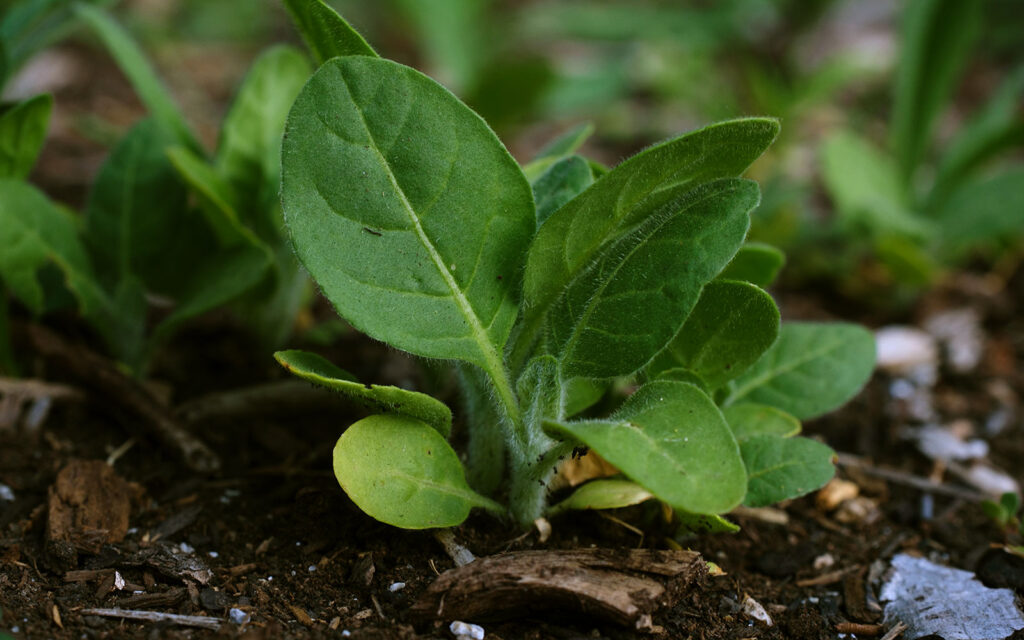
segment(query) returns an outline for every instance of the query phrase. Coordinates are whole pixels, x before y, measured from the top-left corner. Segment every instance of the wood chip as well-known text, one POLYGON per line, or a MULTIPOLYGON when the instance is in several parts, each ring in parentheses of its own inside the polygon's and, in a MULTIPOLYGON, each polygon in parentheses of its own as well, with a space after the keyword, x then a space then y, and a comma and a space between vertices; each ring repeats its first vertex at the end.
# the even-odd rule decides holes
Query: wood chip
POLYGON ((49 490, 47 522, 47 540, 68 542, 78 550, 97 554, 105 543, 117 543, 124 539, 128 528, 133 500, 143 493, 139 485, 125 481, 109 466, 99 460, 72 460, 59 472, 55 481, 49 490))
POLYGON ((51 616, 53 621, 59 628, 63 630, 63 625, 60 612, 56 604, 53 604, 51 608, 51 616))
POLYGON ((576 613, 602 619, 625 627, 640 628, 650 625, 651 613, 664 606, 671 606, 691 583, 707 574, 700 554, 688 551, 582 549, 563 551, 526 551, 500 554, 478 559, 471 564, 446 571, 431 585, 409 611, 412 616, 421 620, 454 619, 479 621, 500 620, 547 611, 562 615, 576 613))
POLYGON ((288 608, 298 621, 305 626, 312 626, 314 623, 312 619, 305 610, 289 603, 288 608))
POLYGON ((87 608, 79 611, 80 615, 87 616, 113 617, 155 623, 164 622, 178 625, 196 627, 214 630, 219 630, 221 622, 218 618, 206 616, 197 616, 135 610, 110 608, 87 608))

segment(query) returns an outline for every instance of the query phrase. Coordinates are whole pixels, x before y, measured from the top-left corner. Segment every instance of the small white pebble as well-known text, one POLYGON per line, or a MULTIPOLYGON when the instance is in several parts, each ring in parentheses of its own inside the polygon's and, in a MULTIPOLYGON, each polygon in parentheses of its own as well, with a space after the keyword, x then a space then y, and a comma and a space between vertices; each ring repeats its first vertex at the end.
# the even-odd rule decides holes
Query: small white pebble
POLYGON ((747 617, 761 622, 768 626, 773 626, 773 620, 761 604, 748 595, 744 599, 742 603, 742 611, 747 617))
POLYGON ((461 640, 482 640, 485 636, 485 631, 481 626, 460 621, 453 621, 449 627, 450 632, 455 636, 461 640))
POLYGON ((273 581, 273 576, 268 576, 267 579, 267 581, 273 581))
POLYGON ((291 574, 293 576, 297 575, 297 573, 294 569, 293 571, 292 569, 291 574))
POLYGON ((214 558, 218 558, 219 554, 219 553, 215 551, 212 551, 208 552, 209 557, 214 558))
POLYGON ((295 545, 296 547, 300 547, 302 543, 300 541, 296 541, 295 545))
POLYGON ((308 567, 308 571, 310 572, 314 572, 317 570, 317 566, 315 565, 311 565, 308 567))
POLYGON ((179 545, 179 549, 184 553, 190 554, 194 552, 194 548, 186 542, 181 542, 179 545))
POLYGON ((113 585, 115 589, 119 591, 124 589, 126 585, 126 582, 122 575, 117 571, 115 571, 113 585))
POLYGON ((346 629, 341 632, 341 636, 346 638, 351 636, 351 631, 350 631, 346 629))
POLYGON ((5 501, 15 501, 15 496, 13 490, 8 485, 4 484, 0 484, 0 500, 5 501))
POLYGON ((250 615, 246 611, 232 607, 229 612, 229 617, 232 622, 239 625, 248 623, 250 620, 250 615))
POLYGON ((394 593, 400 591, 406 587, 406 583, 402 582, 396 582, 391 584, 388 588, 390 592, 394 593))

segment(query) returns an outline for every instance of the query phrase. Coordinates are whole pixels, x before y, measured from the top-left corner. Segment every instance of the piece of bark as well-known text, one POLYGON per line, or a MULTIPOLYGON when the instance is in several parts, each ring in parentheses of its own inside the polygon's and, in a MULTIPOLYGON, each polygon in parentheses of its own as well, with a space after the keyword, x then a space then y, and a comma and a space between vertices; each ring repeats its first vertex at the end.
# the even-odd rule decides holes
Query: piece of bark
POLYGON ((523 551, 490 556, 442 573, 413 606, 410 613, 419 621, 455 619, 484 622, 551 612, 561 615, 583 615, 602 619, 622 626, 642 629, 651 628, 651 614, 663 607, 672 605, 689 585, 706 575, 706 567, 699 554, 691 551, 585 549, 562 551, 523 551))
POLYGON ((100 460, 72 460, 58 473, 55 483, 49 488, 47 531, 47 540, 71 543, 77 550, 97 554, 105 543, 117 543, 124 539, 128 528, 133 499, 140 495, 142 490, 139 485, 125 481, 109 466, 100 460))
POLYGON ((129 430, 140 429, 153 436, 180 456, 191 470, 201 473, 211 473, 220 468, 219 457, 202 442, 182 427, 146 388, 120 371, 111 361, 82 346, 70 343, 51 331, 37 325, 28 325, 25 333, 35 350, 64 374, 102 397, 107 406, 126 414, 128 419, 122 420, 123 426, 129 430))
POLYGON ((135 595, 119 600, 118 604, 120 608, 137 609, 169 607, 173 607, 184 601, 186 597, 186 589, 178 587, 163 592, 151 593, 144 593, 135 595))
POLYGON ((193 553, 182 551, 180 547, 169 544, 157 544, 117 561, 120 566, 145 566, 155 569, 165 576, 182 580, 192 580, 204 585, 212 579, 213 573, 206 563, 193 553))

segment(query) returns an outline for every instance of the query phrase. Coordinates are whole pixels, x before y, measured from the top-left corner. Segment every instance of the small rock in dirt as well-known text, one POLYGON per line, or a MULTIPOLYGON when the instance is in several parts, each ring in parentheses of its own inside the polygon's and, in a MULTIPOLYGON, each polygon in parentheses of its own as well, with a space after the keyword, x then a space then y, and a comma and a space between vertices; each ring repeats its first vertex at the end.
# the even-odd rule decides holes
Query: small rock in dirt
POLYGON ((912 431, 912 436, 916 441, 919 450, 931 459, 944 461, 955 460, 970 460, 984 458, 989 454, 989 445, 982 439, 967 439, 963 437, 963 429, 954 429, 952 425, 946 427, 935 425, 928 425, 912 431))
POLYGON ((953 370, 959 373, 967 373, 976 368, 982 357, 984 349, 984 336, 981 328, 979 315, 974 309, 966 308, 941 312, 927 319, 924 324, 926 330, 942 344, 948 363, 953 370))
POLYGON ((844 524, 857 524, 868 526, 878 521, 882 514, 877 502, 870 498, 864 496, 860 496, 849 500, 844 501, 834 515, 835 520, 844 524))
POLYGON ((964 480, 986 493, 996 497, 1008 492, 1020 494, 1020 487, 1014 478, 1002 471, 982 463, 970 467, 964 475, 964 480))
POLYGON ((814 569, 820 571, 834 566, 836 562, 834 556, 830 553, 826 553, 816 557, 812 565, 814 569))
POLYGON ((745 616, 751 619, 762 623, 769 627, 774 625, 772 618, 760 603, 748 595, 742 601, 741 611, 745 616))
POLYGON ((246 611, 236 608, 231 608, 229 612, 229 619, 234 623, 240 625, 248 623, 250 620, 250 615, 246 611))
POLYGON ((449 626, 450 632, 459 640, 483 640, 485 636, 485 630, 481 626, 460 621, 453 621, 449 626))
POLYGON ((834 510, 843 502, 850 499, 855 498, 859 495, 860 489, 857 484, 849 481, 838 478, 832 478, 818 493, 815 498, 816 506, 823 511, 829 512, 834 510))
POLYGON ((372 582, 375 572, 375 567, 372 553, 368 553, 358 559, 353 566, 349 576, 349 581, 363 587, 369 587, 372 582))
POLYGON ((1024 558, 1000 549, 993 548, 986 551, 979 560, 976 569, 977 576, 985 586, 992 588, 1011 588, 1020 592, 1024 591, 1024 558))
POLYGON ((406 583, 402 582, 396 582, 389 585, 388 590, 393 593, 400 591, 406 587, 406 583))
POLYGON ((879 369, 895 375, 903 375, 914 374, 915 379, 924 373, 937 370, 938 364, 938 349, 935 339, 926 332, 907 326, 887 326, 876 331, 877 365, 879 369))
POLYGON ((212 612, 221 612, 231 604, 231 600, 224 592, 215 590, 211 588, 205 588, 200 591, 199 598, 201 606, 205 609, 212 612))
POLYGON ((0 483, 0 501, 15 501, 15 496, 12 488, 5 484, 0 483))
POLYGON ((925 559, 898 553, 893 559, 891 573, 881 589, 880 599, 885 602, 884 622, 887 626, 899 620, 908 626, 904 637, 913 640, 934 634, 949 640, 1003 640, 1017 630, 1024 629, 1024 618, 1016 606, 1013 592, 1008 589, 990 589, 979 582, 973 573, 938 565, 925 559))

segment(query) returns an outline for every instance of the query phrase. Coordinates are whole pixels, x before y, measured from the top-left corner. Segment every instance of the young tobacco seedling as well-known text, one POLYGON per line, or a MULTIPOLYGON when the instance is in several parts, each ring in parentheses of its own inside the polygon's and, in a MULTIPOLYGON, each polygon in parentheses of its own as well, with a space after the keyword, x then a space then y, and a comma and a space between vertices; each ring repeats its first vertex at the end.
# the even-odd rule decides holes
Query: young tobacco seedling
MULTIPOLYGON (((742 503, 757 506, 804 494, 824 484, 833 475, 832 450, 813 440, 797 437, 801 419, 815 417, 845 402, 863 385, 874 364, 872 334, 853 325, 793 323, 781 327, 773 298, 743 276, 766 284, 780 265, 781 255, 761 246, 740 251, 759 195, 756 183, 737 177, 771 144, 779 128, 774 119, 752 118, 723 122, 661 143, 607 170, 574 154, 587 131, 573 131, 522 170, 483 120, 443 87, 414 69, 377 57, 368 47, 326 60, 304 87, 289 112, 282 148, 282 201, 287 225, 299 258, 343 318, 372 337, 421 357, 456 361, 465 401, 470 485, 458 457, 447 442, 451 414, 426 394, 361 384, 320 357, 293 351, 276 355, 293 374, 355 396, 378 412, 346 428, 334 449, 334 470, 341 485, 361 510, 384 522, 405 528, 448 527, 464 521, 473 506, 511 515, 523 527, 544 515, 569 509, 621 507, 654 496, 674 508, 684 523, 720 530, 732 525, 716 517, 742 503), (561 461, 585 446, 619 469, 622 478, 585 483, 568 501, 549 507, 549 486, 561 461), (612 379, 635 377, 641 386, 609 415, 579 417, 605 393, 612 379), (506 498, 505 506, 482 494, 506 498)), ((332 29, 311 30, 297 20, 307 40, 359 36, 336 14, 317 1, 291 4, 319 15, 332 29)))

